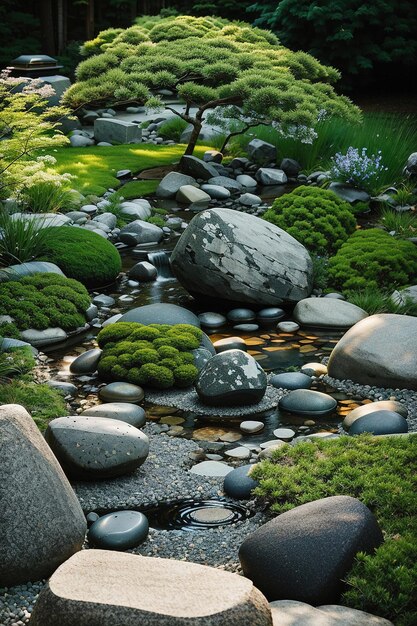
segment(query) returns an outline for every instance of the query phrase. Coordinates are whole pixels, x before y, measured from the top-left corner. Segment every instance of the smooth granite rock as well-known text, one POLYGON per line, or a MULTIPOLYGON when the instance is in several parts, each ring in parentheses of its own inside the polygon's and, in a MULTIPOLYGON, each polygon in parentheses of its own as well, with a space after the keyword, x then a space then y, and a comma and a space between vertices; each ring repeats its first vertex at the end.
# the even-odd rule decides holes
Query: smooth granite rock
POLYGON ((233 329, 244 333, 251 333, 255 332, 260 329, 258 324, 249 324, 251 323, 246 324, 242 323, 244 324, 238 324, 233 326, 233 329))
POLYGON ((338 626, 394 626, 394 624, 390 621, 381 617, 359 610, 349 607, 338 605, 322 605, 317 607, 320 612, 325 613, 327 617, 331 617, 334 620, 338 620, 338 626))
POLYGON ((304 365, 300 368, 300 372, 310 376, 314 376, 318 377, 322 375, 327 375, 327 366, 321 363, 315 362, 310 362, 304 365))
POLYGON ((290 321, 282 321, 284 322, 279 322, 277 325, 277 329, 282 332, 287 333, 291 333, 296 332, 298 331, 300 327, 297 323, 290 321))
POLYGON ((231 309, 227 314, 227 319, 234 324, 239 323, 246 323, 254 321, 256 318, 256 313, 250 309, 243 308, 231 309))
POLYGON ((149 442, 148 437, 134 426, 115 419, 89 416, 71 416, 53 419, 49 424, 44 437, 66 473, 70 478, 78 480, 93 480, 105 478, 111 478, 133 472, 138 467, 146 460, 149 450, 149 442))
POLYGON ((198 318, 200 322, 201 326, 210 329, 216 329, 221 327, 227 324, 227 320, 225 316, 215 312, 205 312, 198 315, 198 318))
POLYGON ((337 602, 343 587, 342 583, 351 567, 355 556, 359 552, 372 553, 383 541, 382 533, 375 518, 369 509, 358 500, 349 496, 334 496, 304 504, 282 514, 259 528, 245 539, 239 550, 239 555, 244 575, 251 579, 270 601, 288 599, 315 604, 321 604, 337 602))
POLYGON ((126 144, 133 141, 137 141, 141 139, 142 133, 141 128, 136 124, 115 119, 98 118, 94 122, 94 137, 97 142, 101 142, 103 141, 111 143, 126 144))
POLYGON ((334 412, 337 406, 337 401, 329 395, 324 393, 307 389, 297 389, 279 399, 279 409, 292 413, 302 415, 321 416, 330 414, 334 412))
POLYGON ((369 317, 356 324, 340 339, 331 354, 328 366, 328 372, 329 376, 340 379, 348 379, 361 384, 382 387, 417 390, 417 318, 412 316, 389 314, 377 314, 369 317))
POLYGON ((182 185, 176 194, 175 198, 177 202, 185 204, 197 203, 202 202, 210 202, 211 196, 203 190, 196 187, 192 185, 182 185))
POLYGON ((252 177, 248 175, 242 174, 237 176, 236 177, 236 181, 245 188, 249 188, 251 189, 256 188, 258 184, 256 180, 252 177))
POLYGON ((0 410, 0 504, 1 508, 0 523, 0 587, 8 587, 48 577, 57 567, 82 547, 86 530, 86 522, 80 505, 65 475, 31 417, 21 405, 1 405, 0 410))
POLYGON ((164 234, 161 228, 153 224, 138 219, 131 222, 122 228, 119 235, 120 240, 128 245, 133 245, 147 243, 159 243, 162 239, 164 234))
POLYGON ((147 325, 155 323, 160 324, 168 324, 172 325, 179 324, 189 324, 195 326, 200 327, 200 323, 198 317, 186 308, 174 304, 164 303, 153 303, 155 304, 146 305, 132 309, 123 315, 118 321, 123 322, 135 322, 147 325))
POLYGON ((229 190, 224 187, 218 185, 204 184, 201 186, 201 190, 208 194, 212 199, 223 200, 229 199, 231 194, 229 190))
POLYGON ((150 282, 156 280, 158 273, 156 267, 147 261, 140 261, 133 266, 129 271, 129 278, 143 282, 150 282))
POLYGON ((230 350, 235 349, 247 352, 247 346, 245 341, 240 337, 228 337, 215 341, 213 345, 217 354, 230 350))
POLYGON ((241 500, 250 499, 252 490, 256 488, 259 483, 249 476, 249 472, 254 466, 250 464, 236 468, 226 475, 223 485, 224 492, 229 496, 235 499, 241 500))
POLYGON ((78 375, 83 374, 94 373, 97 369, 98 364, 102 353, 102 350, 98 348, 93 348, 95 349, 88 350, 77 357, 70 365, 70 372, 78 375))
POLYGON ((369 194, 366 192, 349 185, 341 183, 335 182, 331 182, 328 189, 336 194, 341 199, 354 205, 359 202, 369 202, 370 198, 369 194))
POLYGON ((293 314, 294 320, 302 326, 311 326, 325 328, 349 328, 364 318, 368 317, 368 313, 356 305, 338 299, 308 298, 297 303, 294 309, 293 314))
POLYGON ((198 396, 202 402, 211 406, 237 406, 257 403, 262 399, 266 391, 267 379, 265 372, 253 357, 243 351, 233 349, 220 353, 210 359, 200 372, 195 385, 198 396))
POLYGON ((365 404, 366 405, 359 406, 348 413, 344 419, 342 425, 345 430, 349 430, 355 420, 359 419, 359 418, 377 411, 389 411, 400 414, 406 419, 408 415, 408 409, 398 401, 387 400, 385 401, 378 401, 365 404))
POLYGON ((309 604, 292 600, 281 600, 270 603, 274 626, 394 626, 393 623, 385 619, 362 611, 339 605, 323 605, 315 608, 309 604))
POLYGON ((251 420, 247 420, 240 423, 239 427, 241 431, 245 433, 252 434, 257 433, 263 430, 265 426, 263 422, 251 420))
POLYGON ((6 282, 12 280, 18 280, 23 277, 32 275, 36 273, 52 273, 64 276, 64 274, 60 268, 56 264, 40 261, 32 261, 20 264, 11 265, 6 268, 2 268, 0 271, 0 282, 6 282))
POLYGON ((124 402, 113 402, 96 405, 85 410, 81 414, 81 416, 85 416, 109 418, 122 421, 135 427, 139 428, 145 424, 146 420, 146 414, 143 408, 135 404, 124 402))
POLYGON ((217 175, 208 180, 208 184, 214 186, 218 186, 226 189, 232 194, 237 193, 242 191, 242 185, 235 180, 226 176, 221 175, 217 175))
POLYGON ((185 185, 194 185, 196 188, 198 185, 193 177, 182 174, 178 172, 170 172, 163 178, 157 188, 155 193, 158 198, 174 198, 176 194, 181 187, 185 185))
POLYGON ((100 399, 105 402, 116 402, 139 403, 144 399, 144 392, 142 388, 134 384, 123 382, 113 382, 100 388, 99 395, 100 399))
POLYGON ((285 172, 288 177, 297 177, 301 170, 302 170, 302 166, 295 160, 290 158, 284 158, 281 162, 279 167, 285 172))
POLYGON ((403 433, 408 433, 408 424, 406 419, 401 415, 392 411, 386 410, 378 410, 358 418, 353 423, 349 429, 349 435, 357 435, 366 432, 371 433, 374 435, 385 435, 403 433))
POLYGON ((204 366, 213 356, 212 352, 203 347, 191 350, 194 357, 194 363, 198 370, 200 371, 204 366))
POLYGON ((97 548, 108 550, 115 550, 124 551, 136 547, 146 539, 149 531, 149 525, 147 517, 141 512, 123 510, 118 512, 106 514, 93 523, 89 529, 87 536, 89 544, 97 548))
POLYGON ((59 328, 49 328, 41 331, 33 329, 28 329, 21 332, 21 339, 26 342, 27 342, 36 347, 43 347, 58 343, 64 342, 68 337, 67 333, 63 329, 59 328))
MULTIPOLYGON (((137 203, 131 202, 123 202, 120 206, 120 211, 122 215, 128 218, 130 222, 138 219, 141 220, 147 220, 151 215, 151 209, 148 207, 137 203)), ((114 228, 115 226, 111 227, 114 228)))
POLYGON ((226 626, 272 626, 272 617, 267 601, 249 580, 236 574, 197 564, 167 559, 145 557, 113 551, 97 550, 86 550, 68 561, 56 571, 40 594, 31 617, 31 626, 111 626, 226 626))
POLYGON ((194 217, 176 245, 171 257, 171 265, 174 273, 182 284, 189 292, 231 301, 261 305, 280 305, 284 302, 295 302, 308 296, 312 288, 312 262, 306 249, 283 230, 257 217, 229 209, 210 209, 199 213, 194 217))
POLYGON ((46 384, 51 387, 55 389, 61 393, 65 396, 69 396, 74 397, 78 394, 78 390, 77 386, 71 383, 62 381, 54 380, 49 379, 46 384))
POLYGON ((217 176, 217 171, 215 167, 209 163, 204 162, 204 161, 194 156, 185 155, 181 157, 180 164, 181 171, 185 174, 194 178, 199 179, 208 180, 213 177, 217 176))
POLYGON ((283 309, 276 307, 269 307, 260 310, 257 314, 256 318, 258 322, 262 325, 266 326, 273 325, 278 324, 276 323, 286 315, 283 309))
POLYGON ((268 168, 262 168, 258 169, 255 175, 256 180, 261 184, 265 186, 274 185, 279 185, 287 183, 288 179, 284 171, 280 169, 268 168))
POLYGON ((292 390, 301 389, 310 389, 312 382, 311 377, 307 375, 300 372, 286 372, 279 374, 274 374, 270 379, 270 384, 277 388, 288 389, 292 390))

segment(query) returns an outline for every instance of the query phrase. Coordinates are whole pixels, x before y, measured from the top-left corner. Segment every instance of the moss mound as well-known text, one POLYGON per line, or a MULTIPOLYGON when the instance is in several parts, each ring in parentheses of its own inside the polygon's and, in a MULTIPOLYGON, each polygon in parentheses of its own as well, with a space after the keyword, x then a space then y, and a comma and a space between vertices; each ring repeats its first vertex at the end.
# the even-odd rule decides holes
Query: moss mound
POLYGON ((38 273, 18 280, 0 284, 0 315, 10 315, 15 323, 0 325, 0 336, 16 336, 17 332, 29 329, 44 330, 50 327, 59 327, 66 331, 72 331, 85 324, 85 312, 90 304, 90 297, 84 286, 75 280, 66 278, 60 275, 51 273, 38 273))
POLYGON ((53 228, 44 249, 43 260, 57 264, 67 277, 78 280, 91 289, 105 286, 113 282, 121 270, 121 260, 119 252, 114 245, 99 235, 85 229, 67 226, 53 228))
POLYGON ((197 377, 198 371, 194 364, 194 357, 190 351, 199 347, 203 331, 196 327, 184 324, 170 325, 152 324, 148 326, 137 323, 120 322, 108 326, 98 334, 98 344, 103 350, 98 369, 99 376, 106 381, 124 381, 132 383, 161 389, 190 386, 197 377))
POLYGON ((417 437, 373 437, 369 434, 356 437, 342 437, 336 440, 301 443, 293 447, 288 445, 274 452, 273 460, 261 462, 252 473, 252 477, 261 482, 255 493, 270 502, 273 512, 279 514, 299 505, 322 498, 337 495, 347 495, 358 498, 373 511, 385 535, 385 541, 373 555, 359 554, 347 579, 348 587, 340 603, 387 618, 399 626, 411 626, 417 623, 417 599, 415 594, 417 575, 417 512, 416 479, 417 437))
POLYGON ((346 293, 356 290, 367 289, 377 290, 388 286, 391 291, 397 287, 402 287, 415 282, 415 277, 417 273, 417 248, 413 243, 394 238, 384 231, 377 229, 356 231, 329 261, 329 275, 333 289, 339 289, 346 293))
POLYGON ((317 187, 302 186, 276 199, 271 208, 263 215, 264 219, 283 229, 305 246, 308 250, 317 254, 332 254, 337 251, 355 229, 356 221, 348 203, 341 200, 333 192, 317 187))

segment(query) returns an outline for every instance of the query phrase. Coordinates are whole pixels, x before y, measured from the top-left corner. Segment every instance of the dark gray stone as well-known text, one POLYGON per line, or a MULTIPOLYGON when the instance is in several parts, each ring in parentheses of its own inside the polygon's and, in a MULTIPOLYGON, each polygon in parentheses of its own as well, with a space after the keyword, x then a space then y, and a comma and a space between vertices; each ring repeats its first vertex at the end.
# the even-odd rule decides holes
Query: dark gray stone
POLYGON ((141 387, 130 383, 122 382, 113 382, 100 388, 99 395, 100 399, 106 402, 116 402, 139 403, 144 399, 144 392, 141 387))
POLYGON ((344 184, 335 182, 333 182, 329 185, 328 189, 333 192, 341 199, 352 204, 359 202, 369 202, 370 198, 369 194, 362 190, 357 189, 349 185, 344 184))
POLYGON ((342 425, 345 430, 349 430, 355 420, 376 411, 390 411, 396 413, 398 413, 407 419, 408 414, 408 410, 406 406, 397 401, 389 400, 384 401, 378 401, 365 404, 357 407, 348 413, 344 419, 342 425))
POLYGON ((67 382, 60 381, 56 380, 48 380, 47 382, 48 386, 55 389, 61 393, 65 396, 69 395, 70 396, 74 397, 77 395, 78 389, 74 384, 67 382))
POLYGON ((194 357, 194 363, 198 370, 200 371, 208 361, 212 358, 213 354, 208 350, 205 348, 199 348, 191 351, 194 357))
POLYGON ((349 430, 349 435, 357 435, 366 432, 371 433, 374 435, 385 435, 403 433, 408 433, 408 427, 407 420, 401 415, 392 411, 384 410, 378 410, 358 418, 354 421, 349 430))
POLYGON ((250 333, 255 332, 260 329, 259 328, 258 324, 242 323, 243 324, 238 324, 233 326, 233 329, 242 332, 250 333))
POLYGON ((135 511, 128 511, 124 510, 118 512, 106 514, 93 523, 88 532, 87 537, 89 544, 97 548, 108 550, 115 550, 124 551, 136 547, 146 539, 149 531, 149 525, 147 517, 142 513, 135 511))
POLYGON ((206 328, 212 329, 216 329, 221 327, 227 324, 227 320, 225 316, 215 312, 204 312, 206 313, 199 314, 198 318, 202 326, 206 328))
POLYGON ((198 317, 186 308, 174 304, 164 303, 156 303, 154 304, 146 305, 132 309, 123 315, 118 321, 123 322, 135 322, 147 325, 155 323, 160 324, 168 324, 172 325, 179 324, 189 324, 195 326, 200 327, 200 323, 198 317))
POLYGON ((318 415, 328 415, 335 411, 338 402, 328 394, 323 393, 306 389, 298 389, 291 392, 279 400, 279 409, 292 413, 303 415, 309 415, 313 416, 318 415))
POLYGON ((206 162, 210 162, 221 163, 221 162, 223 158, 223 154, 220 152, 216 150, 207 150, 204 154, 202 159, 206 162))
POLYGON ((288 389, 292 390, 303 389, 310 389, 312 382, 311 377, 307 375, 300 372, 287 372, 271 376, 270 380, 270 384, 277 388, 288 389))
POLYGON ((295 302, 308 296, 312 288, 312 261, 306 249, 283 230, 257 217, 229 209, 212 209, 201 212, 195 216, 179 240, 171 256, 171 265, 175 274, 184 287, 192 293, 201 294, 209 297, 250 304, 271 306, 280 305, 284 302, 295 302))
POLYGON ((2 405, 0 409, 0 479, 1 483, 0 548, 0 587, 8 587, 48 577, 62 563, 83 546, 86 522, 79 503, 65 475, 31 417, 21 405, 2 405))
POLYGON ((185 174, 197 179, 207 180, 213 177, 217 176, 217 170, 209 163, 207 163, 200 159, 194 156, 184 155, 180 161, 180 165, 181 171, 185 174))
POLYGON ((170 172, 162 179, 156 191, 156 196, 160 198, 174 198, 176 194, 181 187, 185 185, 191 185, 198 186, 198 185, 193 177, 182 174, 178 172, 170 172))
POLYGON ((24 263, 15 265, 11 265, 4 269, 0 270, 0 282, 6 282, 12 280, 18 280, 23 277, 32 275, 36 273, 52 273, 64 276, 64 274, 60 268, 56 264, 40 261, 31 261, 24 263))
POLYGON ((242 185, 235 180, 227 176, 222 175, 218 175, 217 171, 215 176, 207 181, 210 185, 217 186, 224 188, 231 193, 237 193, 242 191, 242 185))
POLYGON ((285 184, 288 180, 287 176, 283 170, 271 168, 261 168, 256 171, 255 177, 258 182, 265 186, 285 184))
POLYGON ((156 280, 158 272, 155 266, 150 263, 146 261, 142 261, 135 264, 129 271, 129 278, 140 281, 145 282, 150 282, 156 280))
POLYGON ((275 162, 277 158, 277 149, 274 145, 259 139, 253 139, 248 143, 247 147, 247 151, 250 159, 257 163, 261 163, 264 164, 268 163, 275 162))
POLYGON ((259 483, 250 477, 249 474, 254 465, 248 465, 240 466, 227 474, 224 480, 223 488, 226 494, 234 499, 243 500, 250 498, 252 490, 256 488, 259 483))
POLYGON ((163 233, 162 229, 155 225, 141 220, 134 220, 122 228, 119 235, 120 241, 129 245, 133 245, 147 243, 159 243, 163 237, 163 233))
POLYGON ((135 404, 124 402, 113 402, 96 405, 85 410, 80 414, 83 416, 87 416, 109 418, 121 421, 130 424, 138 429, 146 423, 146 414, 143 408, 135 404))
POLYGON ((132 425, 109 418, 76 416, 56 418, 50 422, 45 434, 45 438, 67 475, 73 479, 80 480, 94 480, 119 476, 132 472, 145 461, 149 451, 149 441, 147 436, 132 425))
POLYGON ((315 604, 338 603, 341 592, 343 588, 342 583, 351 567, 357 552, 372 553, 383 541, 382 533, 375 518, 369 509, 357 499, 347 496, 335 496, 304 504, 284 513, 261 527, 245 539, 239 550, 239 556, 244 574, 253 581, 255 586, 271 601, 283 599, 290 599, 315 604))
POLYGON ((94 522, 96 522, 99 518, 100 516, 96 513, 94 512, 90 512, 90 513, 86 515, 86 520, 89 528, 94 522))
POLYGON ((210 359, 200 372, 195 385, 199 397, 202 402, 211 406, 238 406, 257 403, 262 399, 266 391, 267 381, 266 374, 253 357, 242 351, 233 349, 216 355, 210 359))
POLYGON ((93 348, 95 349, 88 350, 77 357, 70 365, 70 372, 78 375, 83 374, 94 373, 97 369, 97 368, 102 352, 101 348, 93 348))
POLYGON ((235 323, 245 323, 254 321, 256 318, 256 313, 250 309, 243 308, 231 309, 227 314, 227 318, 230 322, 235 323))
POLYGON ((243 338, 237 337, 228 337, 216 341, 213 345, 217 354, 229 350, 235 349, 247 352, 247 347, 246 343, 243 338))
POLYGON ((281 162, 280 169, 283 170, 288 177, 297 177, 302 168, 302 167, 296 160, 289 158, 284 158, 281 162))
POLYGON ((273 325, 277 323, 281 319, 285 316, 285 312, 280 308, 274 307, 270 307, 261 310, 257 313, 256 320, 262 325, 273 325))

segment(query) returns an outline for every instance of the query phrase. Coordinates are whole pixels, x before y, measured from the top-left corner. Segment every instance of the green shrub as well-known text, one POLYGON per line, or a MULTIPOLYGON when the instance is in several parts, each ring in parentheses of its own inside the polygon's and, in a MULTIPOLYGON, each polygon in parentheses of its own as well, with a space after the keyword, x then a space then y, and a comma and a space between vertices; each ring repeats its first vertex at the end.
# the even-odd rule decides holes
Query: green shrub
POLYGON ((317 187, 302 186, 276 199, 271 207, 263 216, 266 220, 276 225, 286 231, 301 243, 309 250, 318 254, 334 253, 355 229, 356 221, 350 209, 350 205, 337 197, 333 192, 317 187))
POLYGON ((391 208, 387 207, 382 210, 381 217, 381 223, 388 232, 392 232, 396 235, 404 239, 417 236, 417 214, 413 211, 409 211, 399 212, 391 208))
POLYGON ((162 228, 165 226, 165 221, 161 216, 155 215, 150 217, 147 220, 147 222, 162 228))
POLYGON ((94 232, 79 228, 67 226, 53 228, 45 245, 42 260, 54 263, 59 266, 66 276, 76 279, 90 289, 102 287, 113 282, 121 270, 121 259, 118 251, 113 244, 94 232))
MULTIPOLYGON (((20 331, 32 328, 39 330, 43 330, 49 327, 59 327, 67 331, 72 331, 85 324, 85 312, 90 304, 90 299, 85 287, 76 281, 53 273, 38 273, 18 280, 0 284, 0 315, 10 315, 14 321, 14 325, 20 331)), ((4 324, 1 330, 1 335, 8 335, 4 324)))
POLYGON ((179 144, 182 132, 186 129, 188 125, 186 121, 178 117, 173 117, 175 118, 169 119, 160 126, 157 134, 165 140, 172 140, 179 144))
POLYGON ((356 231, 329 261, 329 274, 332 287, 347 292, 364 289, 376 289, 388 287, 392 289, 402 287, 414 282, 417 271, 417 248, 411 242, 395 239, 384 231, 377 229, 356 231))
POLYGON ((273 453, 273 460, 259 463, 251 476, 261 482, 255 493, 269 502, 274 513, 279 514, 296 506, 325 497, 340 495, 346 495, 358 498, 373 511, 385 535, 385 541, 372 556, 360 554, 347 578, 348 589, 342 598, 342 603, 392 620, 398 626, 411 626, 417 622, 417 602, 415 592, 415 582, 417 578, 417 501, 415 488, 417 437, 373 437, 369 434, 356 437, 345 436, 336 440, 301 443, 294 447, 287 445, 273 453))
POLYGON ((152 324, 148 326, 137 323, 118 322, 110 325, 101 330, 97 338, 99 346, 104 350, 98 366, 99 377, 107 381, 118 380, 163 389, 175 386, 180 387, 190 386, 196 378, 198 371, 194 364, 194 358, 190 350, 197 348, 200 344, 202 332, 199 328, 185 324, 173 325, 152 324))
POLYGON ((349 292, 348 301, 363 309, 370 315, 382 313, 400 314, 407 315, 417 316, 417 304, 409 297, 404 304, 397 303, 391 299, 392 290, 385 291, 380 289, 368 288, 349 292))

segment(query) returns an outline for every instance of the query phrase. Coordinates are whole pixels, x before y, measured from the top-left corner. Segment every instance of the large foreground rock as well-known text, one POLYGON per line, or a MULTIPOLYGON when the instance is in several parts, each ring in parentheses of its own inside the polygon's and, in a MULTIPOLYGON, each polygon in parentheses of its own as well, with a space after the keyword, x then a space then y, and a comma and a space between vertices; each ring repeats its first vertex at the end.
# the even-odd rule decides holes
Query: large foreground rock
POLYGON ((245 576, 249 577, 269 600, 291 599, 313 604, 337 603, 342 588, 342 583, 351 567, 356 553, 360 551, 370 553, 383 542, 381 531, 374 516, 368 508, 358 500, 349 496, 334 496, 304 504, 282 514, 258 529, 246 538, 239 551, 239 556, 245 576))
POLYGON ((21 405, 2 405, 0 409, 0 508, 0 587, 14 585, 47 577, 62 563, 82 547, 86 529, 86 522, 78 501, 63 471, 30 416, 21 405))
POLYGON ((349 379, 360 384, 381 387, 417 390, 417 318, 409 316, 390 314, 378 314, 369 317, 354 325, 341 339, 333 350, 328 365, 328 372, 329 376, 340 379, 349 379))
POLYGON ((235 574, 196 564, 165 559, 143 557, 125 553, 101 550, 88 550, 80 553, 68 561, 57 570, 41 593, 31 617, 31 626, 111 626, 115 625, 132 626, 239 626, 246 624, 252 626, 272 626, 272 619, 269 607, 264 597, 249 580, 235 574))
POLYGON ((312 263, 308 252, 302 245, 280 228, 256 217, 228 209, 212 209, 201 212, 195 216, 179 240, 171 256, 171 263, 174 273, 186 289, 192 293, 243 303, 272 305, 287 302, 296 302, 308 296, 312 288, 312 263))

